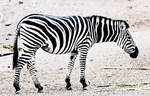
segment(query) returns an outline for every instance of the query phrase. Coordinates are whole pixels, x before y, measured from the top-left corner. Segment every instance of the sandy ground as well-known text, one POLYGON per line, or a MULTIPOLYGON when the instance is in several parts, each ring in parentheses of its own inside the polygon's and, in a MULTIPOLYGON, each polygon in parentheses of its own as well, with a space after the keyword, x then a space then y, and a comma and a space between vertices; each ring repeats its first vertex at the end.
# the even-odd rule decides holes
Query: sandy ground
MULTIPOLYGON (((105 43, 97 44, 90 50, 88 55, 87 62, 86 76, 89 87, 89 91, 83 91, 80 83, 79 82, 79 76, 80 72, 79 67, 79 61, 78 59, 73 70, 71 79, 73 90, 69 91, 65 90, 65 84, 64 79, 65 79, 67 63, 68 63, 69 54, 63 55, 55 55, 49 54, 41 50, 38 50, 36 58, 37 63, 36 65, 38 72, 38 76, 41 83, 44 87, 44 93, 39 94, 34 87, 33 83, 29 74, 25 66, 22 72, 21 79, 21 84, 22 92, 21 96, 80 96, 134 96, 132 95, 141 96, 150 96, 150 42, 149 44, 150 36, 150 10, 150 0, 108 0, 110 1, 102 0, 55 0, 51 1, 47 0, 41 1, 43 0, 1 0, 0 3, 0 53, 4 53, 11 52, 11 48, 12 44, 14 31, 16 27, 17 23, 23 17, 31 13, 41 13, 53 15, 57 16, 76 15, 88 16, 93 14, 105 16, 110 17, 116 19, 121 19, 128 20, 131 27, 131 32, 136 43, 139 49, 140 53, 137 59, 132 59, 117 46, 113 43, 105 43)), ((12 85, 14 72, 12 69, 12 55, 0 57, 0 96, 13 96, 15 91, 12 85)))

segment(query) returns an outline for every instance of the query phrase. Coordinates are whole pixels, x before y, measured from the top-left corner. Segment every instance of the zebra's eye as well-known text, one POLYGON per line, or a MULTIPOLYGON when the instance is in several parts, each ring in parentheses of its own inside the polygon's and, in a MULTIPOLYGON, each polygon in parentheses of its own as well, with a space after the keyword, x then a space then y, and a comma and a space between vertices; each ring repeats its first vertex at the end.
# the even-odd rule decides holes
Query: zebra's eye
POLYGON ((126 28, 125 24, 123 23, 120 24, 120 29, 123 30, 127 29, 126 28))
POLYGON ((121 29, 123 29, 123 26, 120 26, 121 29))
POLYGON ((120 28, 121 30, 125 30, 126 29, 125 26, 121 25, 120 28))

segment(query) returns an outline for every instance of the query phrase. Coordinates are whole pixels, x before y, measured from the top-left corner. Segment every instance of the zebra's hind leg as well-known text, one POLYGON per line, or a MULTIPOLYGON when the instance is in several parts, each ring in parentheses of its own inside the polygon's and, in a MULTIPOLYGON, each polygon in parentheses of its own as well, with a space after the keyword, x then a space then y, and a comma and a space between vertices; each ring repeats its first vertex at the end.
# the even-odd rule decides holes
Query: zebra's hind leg
POLYGON ((15 73, 13 86, 14 86, 16 90, 16 94, 19 94, 21 89, 20 88, 19 84, 20 80, 20 74, 23 67, 30 59, 31 61, 31 54, 27 52, 24 51, 21 55, 20 57, 19 55, 19 58, 17 62, 17 65, 15 69, 15 73))
POLYGON ((75 50, 71 52, 70 60, 68 66, 68 70, 65 81, 66 83, 66 89, 68 90, 72 90, 70 80, 71 73, 74 66, 74 63, 78 53, 77 50, 75 50))
POLYGON ((27 69, 29 70, 30 74, 32 77, 32 79, 36 88, 38 89, 38 93, 43 93, 43 88, 40 83, 38 79, 36 74, 37 72, 37 71, 34 65, 35 65, 35 51, 32 57, 32 59, 27 65, 27 69))
POLYGON ((14 79, 15 77, 13 85, 14 86, 16 91, 14 92, 17 94, 19 94, 21 89, 20 88, 19 84, 20 78, 20 73, 22 68, 24 64, 23 63, 21 67, 21 65, 15 68, 15 74, 14 79), (19 69, 19 67, 20 67, 20 68, 19 69))
POLYGON ((86 59, 88 51, 88 48, 83 48, 85 49, 81 49, 80 52, 80 83, 82 84, 83 88, 83 90, 87 90, 88 89, 85 78, 85 73, 86 63, 86 59))

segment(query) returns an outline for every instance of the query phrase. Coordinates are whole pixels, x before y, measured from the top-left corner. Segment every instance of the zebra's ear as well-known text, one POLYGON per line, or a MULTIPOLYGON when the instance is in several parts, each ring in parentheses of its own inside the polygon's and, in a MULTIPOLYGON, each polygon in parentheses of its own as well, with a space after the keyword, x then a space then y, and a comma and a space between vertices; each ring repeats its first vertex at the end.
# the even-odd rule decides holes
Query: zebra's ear
POLYGON ((128 21, 129 20, 125 21, 124 22, 127 29, 129 28, 129 24, 127 23, 128 21))
POLYGON ((121 30, 124 30, 129 28, 129 26, 127 22, 126 21, 122 21, 124 22, 121 22, 120 27, 121 30))

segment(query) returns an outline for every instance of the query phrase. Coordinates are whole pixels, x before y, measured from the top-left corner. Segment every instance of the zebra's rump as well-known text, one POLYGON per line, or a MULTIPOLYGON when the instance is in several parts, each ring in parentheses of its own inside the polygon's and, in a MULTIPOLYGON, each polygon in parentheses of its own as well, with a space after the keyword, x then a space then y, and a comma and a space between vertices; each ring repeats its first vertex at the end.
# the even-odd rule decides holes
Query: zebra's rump
POLYGON ((18 25, 18 26, 20 29, 20 36, 23 41, 24 46, 29 47, 29 46, 34 48, 41 47, 46 51, 51 53, 58 54, 62 54, 67 53, 71 51, 83 41, 86 37, 88 33, 88 22, 86 18, 79 16, 58 17, 50 16, 46 15, 34 14, 32 15, 26 16, 26 17, 22 19, 18 25))

